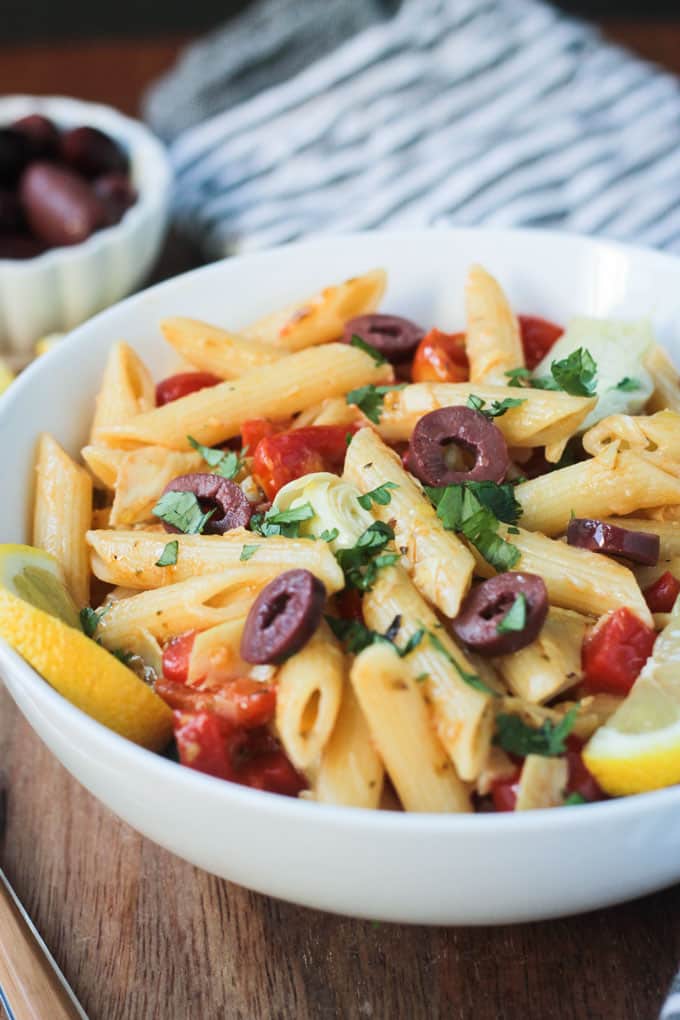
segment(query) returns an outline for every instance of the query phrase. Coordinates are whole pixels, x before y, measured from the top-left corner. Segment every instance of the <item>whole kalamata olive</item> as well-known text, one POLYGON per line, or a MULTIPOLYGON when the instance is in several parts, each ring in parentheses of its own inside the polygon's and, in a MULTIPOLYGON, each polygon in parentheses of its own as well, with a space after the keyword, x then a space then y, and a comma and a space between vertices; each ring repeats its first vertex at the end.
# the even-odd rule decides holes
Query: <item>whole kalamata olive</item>
POLYGON ((240 654, 245 661, 254 664, 279 663, 301 649, 311 637, 320 623, 326 598, 326 591, 323 583, 306 569, 294 569, 280 575, 263 589, 253 604, 247 618, 240 645, 240 654))
POLYGON ((11 128, 0 128, 0 187, 11 188, 15 186, 29 159, 30 153, 29 145, 25 137, 19 132, 11 128))
POLYGON ((489 481, 502 482, 511 463, 506 443, 501 431, 480 412, 463 406, 444 407, 429 413, 417 422, 412 435, 408 456, 409 470, 425 484, 431 486, 442 486, 473 481, 489 481), (452 444, 474 455, 474 465, 468 470, 452 469, 447 462, 446 447, 452 444))
POLYGON ((482 656, 494 656, 507 654, 521 649, 535 640, 544 624, 548 613, 548 594, 544 581, 538 575, 516 572, 506 572, 481 583, 472 589, 462 604, 460 613, 451 623, 454 634, 467 646, 482 656), (524 596, 523 621, 520 613, 512 628, 503 626, 503 622, 519 597, 524 596))
POLYGON ((94 127, 84 126, 65 132, 61 140, 61 154, 64 162, 83 176, 91 178, 110 173, 126 173, 128 169, 128 157, 118 144, 108 135, 94 127))
POLYGON ((13 130, 17 131, 25 137, 28 143, 31 160, 48 159, 53 159, 57 157, 60 147, 60 133, 53 121, 43 115, 32 114, 15 121, 11 126, 13 130))
POLYGON ((389 361, 396 363, 408 360, 412 355, 425 334, 421 328, 409 320, 398 316, 379 314, 368 314, 350 319, 345 325, 343 341, 350 344, 353 336, 357 336, 367 344, 373 347, 389 361))
POLYGON ((106 224, 106 212, 102 204, 86 181, 70 170, 45 162, 37 162, 30 165, 22 177, 20 184, 20 197, 30 226, 36 237, 53 246, 77 244, 85 240, 97 229, 106 224))
POLYGON ((0 235, 13 234, 20 233, 25 230, 26 224, 22 207, 16 194, 12 191, 0 189, 0 235))
POLYGON ((119 222, 128 208, 135 204, 138 195, 126 175, 118 173, 111 173, 96 178, 92 184, 93 191, 103 203, 107 211, 109 224, 113 225, 119 222))
MULTIPOLYGON (((204 513, 211 509, 216 511, 209 520, 204 529, 205 534, 223 534, 231 529, 248 526, 252 512, 252 507, 242 490, 235 482, 218 475, 207 473, 192 473, 175 478, 165 487, 164 492, 193 492, 197 499, 204 513)), ((178 533, 180 529, 163 521, 165 531, 178 533)))
POLYGON ((568 525, 567 538, 568 544, 593 551, 622 557, 644 565, 652 566, 658 562, 660 551, 660 536, 647 532, 629 530, 594 519, 573 518, 568 525))
POLYGON ((47 250, 47 246, 38 240, 26 234, 7 234, 5 235, 0 235, 0 259, 12 259, 23 260, 32 258, 42 254, 47 250))

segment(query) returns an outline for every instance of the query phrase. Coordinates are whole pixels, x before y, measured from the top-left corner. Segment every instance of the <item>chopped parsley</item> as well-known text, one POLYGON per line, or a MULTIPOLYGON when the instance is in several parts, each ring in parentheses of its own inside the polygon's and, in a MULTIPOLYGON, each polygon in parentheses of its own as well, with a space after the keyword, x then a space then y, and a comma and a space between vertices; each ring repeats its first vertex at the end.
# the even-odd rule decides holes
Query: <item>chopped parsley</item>
POLYGON ((132 660, 136 657, 134 652, 127 652, 122 649, 116 649, 109 652, 124 665, 129 667, 132 660))
POLYGON ((265 537, 280 536, 291 538, 299 538, 299 527, 301 523, 315 516, 314 510, 311 504, 307 502, 298 507, 282 511, 275 511, 271 509, 265 513, 254 514, 250 521, 250 530, 265 537))
POLYGON ((179 543, 176 539, 167 543, 164 548, 159 559, 155 564, 156 566, 163 567, 177 564, 179 543))
POLYGON ((242 467, 247 447, 242 450, 240 454, 230 450, 226 451, 216 448, 207 447, 201 444, 191 436, 187 436, 187 440, 213 470, 213 473, 231 480, 238 474, 242 467))
POLYGON ((399 553, 383 553, 387 544, 394 539, 394 531, 390 526, 380 521, 375 521, 363 533, 352 548, 337 550, 336 558, 345 575, 346 584, 365 592, 371 590, 380 569, 395 564, 399 559, 399 553))
POLYGON ((578 706, 574 706, 557 725, 546 719, 540 727, 533 727, 526 724, 519 716, 511 714, 499 714, 497 718, 497 732, 493 742, 509 753, 524 757, 530 754, 552 757, 566 753, 566 740, 574 725, 578 711, 578 706))
POLYGON ((488 408, 485 406, 488 401, 474 394, 469 394, 467 402, 467 406, 484 414, 489 420, 503 415, 510 409, 519 406, 525 402, 526 398, 506 398, 501 401, 493 400, 488 408))
POLYGON ((95 633, 102 618, 111 609, 111 603, 98 611, 94 610, 87 606, 80 610, 79 615, 80 624, 84 633, 87 637, 93 638, 95 633))
POLYGON ((390 491, 399 487, 396 483, 388 481, 375 489, 368 492, 358 497, 358 502, 363 509, 369 510, 372 503, 383 506, 389 505, 391 498, 390 491))
POLYGON ((429 679, 429 673, 423 672, 416 677, 415 680, 416 683, 423 683, 429 679))
POLYGON ((500 634, 512 632, 519 632, 525 629, 527 617, 527 602, 526 597, 523 592, 519 592, 507 613, 498 623, 495 630, 500 634))
POLYGON ((329 543, 335 540, 339 535, 339 529, 335 527, 331 529, 325 529, 319 537, 323 541, 329 543))
POLYGON ((616 385, 613 389, 625 392, 632 392, 641 389, 641 383, 638 379, 629 377, 623 377, 616 385))
POLYGON ((375 361, 377 365, 387 364, 387 359, 373 346, 364 341, 360 336, 354 334, 351 338, 350 345, 361 350, 368 355, 375 361))
POLYGON ((538 389, 562 391, 575 396, 592 397, 595 393, 597 378, 597 365, 589 351, 584 348, 578 348, 561 361, 553 361, 550 367, 551 377, 543 378, 534 377, 527 368, 517 368, 509 370, 505 374, 509 381, 508 385, 518 387, 527 386, 538 389))
POLYGON ((327 614, 325 618, 336 637, 345 644, 347 652, 351 654, 358 654, 366 648, 377 643, 389 644, 401 658, 411 653, 421 642, 425 633, 424 628, 420 628, 411 635, 403 649, 396 644, 394 640, 401 625, 401 618, 397 616, 384 634, 372 630, 359 621, 342 619, 327 614))
POLYGON ((572 792, 565 798, 564 802, 564 806, 579 806, 588 803, 587 799, 581 794, 577 792, 572 792))
POLYGON ((250 560, 254 556, 258 549, 258 545, 254 544, 247 544, 242 547, 240 555, 239 560, 244 562, 250 560))
POLYGON ((214 508, 204 513, 195 494, 190 491, 169 491, 163 494, 152 510, 153 514, 186 534, 198 534, 202 533, 206 525, 215 512, 214 508))
POLYGON ((433 647, 453 666, 460 677, 466 684, 481 692, 495 696, 496 693, 485 683, 478 674, 470 673, 463 669, 454 657, 447 649, 441 641, 439 637, 431 631, 427 631, 428 638, 433 647))
POLYGON ((483 557, 499 572, 510 570, 518 561, 521 555, 518 549, 498 534, 500 522, 514 524, 521 512, 521 505, 515 500, 513 486, 509 484, 499 485, 492 482, 476 482, 459 485, 452 485, 441 488, 426 488, 426 492, 436 507, 437 515, 446 529, 460 533, 471 542, 483 557))
POLYGON ((347 404, 357 406, 371 422, 378 425, 382 413, 384 397, 387 393, 403 389, 405 384, 377 386, 370 384, 357 388, 349 392, 346 397, 347 404))

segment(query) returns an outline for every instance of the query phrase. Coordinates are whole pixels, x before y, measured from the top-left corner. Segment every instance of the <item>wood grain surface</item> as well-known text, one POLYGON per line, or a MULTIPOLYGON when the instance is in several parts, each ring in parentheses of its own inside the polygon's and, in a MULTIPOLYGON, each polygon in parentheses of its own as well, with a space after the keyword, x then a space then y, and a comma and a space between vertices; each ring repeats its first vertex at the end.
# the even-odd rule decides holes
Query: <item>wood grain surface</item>
MULTIPOLYGON (((644 1020, 655 1017, 680 956, 680 887, 613 909, 571 919, 496 929, 428 928, 355 921, 300 908, 257 895, 203 873, 151 844, 109 813, 67 774, 31 731, 0 686, 0 764, 8 791, 7 819, 0 855, 3 867, 92 1020, 449 1020, 644 1020)), ((0 92, 63 92, 106 101, 134 113, 143 86, 173 60, 181 40, 0 49, 0 92)), ((606 24, 612 35, 680 72, 680 21, 653 25, 620 20, 606 24)), ((160 276, 183 269, 193 256, 177 248, 168 252, 160 276)), ((276 867, 274 833, 271 866, 276 867)))

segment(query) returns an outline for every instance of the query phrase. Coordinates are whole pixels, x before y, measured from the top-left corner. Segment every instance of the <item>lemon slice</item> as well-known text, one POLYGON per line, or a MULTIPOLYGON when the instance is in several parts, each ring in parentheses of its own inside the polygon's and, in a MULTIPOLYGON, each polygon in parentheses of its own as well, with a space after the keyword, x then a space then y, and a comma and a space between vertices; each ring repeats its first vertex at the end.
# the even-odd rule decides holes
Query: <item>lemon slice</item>
POLYGON ((132 741, 152 750, 162 750, 169 740, 172 732, 172 712, 162 700, 134 673, 80 630, 77 611, 65 588, 57 562, 45 552, 25 546, 0 545, 0 636, 13 648, 65 698, 99 722, 132 741))
POLYGON ((649 791, 680 783, 680 599, 678 599, 668 624, 657 639, 652 656, 648 660, 630 693, 620 707, 593 736, 584 751, 585 763, 603 789, 611 795, 623 795, 649 791))
POLYGON ((10 368, 4 360, 0 358, 0 394, 2 394, 9 386, 15 377, 10 368))

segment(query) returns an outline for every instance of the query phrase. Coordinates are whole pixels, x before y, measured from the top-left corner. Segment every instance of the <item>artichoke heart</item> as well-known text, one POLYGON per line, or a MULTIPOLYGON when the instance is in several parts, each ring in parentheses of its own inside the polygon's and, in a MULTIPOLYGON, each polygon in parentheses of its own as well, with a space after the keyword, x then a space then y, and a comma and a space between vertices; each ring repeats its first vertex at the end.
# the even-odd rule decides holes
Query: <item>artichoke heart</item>
POLYGON ((352 548, 363 533, 373 522, 373 516, 361 507, 358 501, 360 491, 336 475, 326 472, 316 472, 301 477, 283 486, 275 497, 272 510, 277 512, 297 508, 309 503, 314 511, 314 516, 300 523, 300 535, 318 538, 332 534, 337 530, 337 535, 328 542, 332 550, 352 548))

